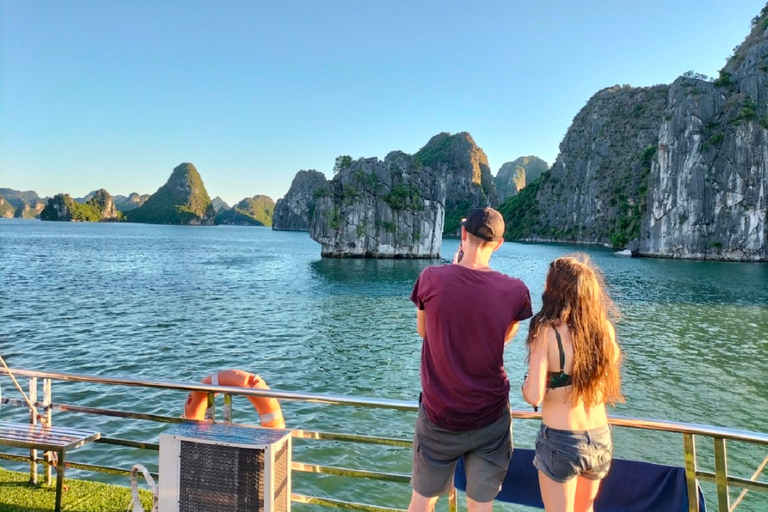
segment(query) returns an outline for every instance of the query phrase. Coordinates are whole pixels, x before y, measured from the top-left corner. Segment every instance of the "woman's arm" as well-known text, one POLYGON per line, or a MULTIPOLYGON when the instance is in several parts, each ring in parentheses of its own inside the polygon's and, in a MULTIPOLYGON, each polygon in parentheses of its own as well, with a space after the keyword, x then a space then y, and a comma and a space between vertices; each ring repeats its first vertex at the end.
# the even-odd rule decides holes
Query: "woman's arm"
POLYGON ((550 328, 542 327, 539 331, 531 346, 528 347, 530 351, 528 376, 522 387, 522 392, 524 400, 528 403, 534 406, 539 406, 543 400, 546 390, 546 381, 548 373, 548 352, 547 333, 550 328))

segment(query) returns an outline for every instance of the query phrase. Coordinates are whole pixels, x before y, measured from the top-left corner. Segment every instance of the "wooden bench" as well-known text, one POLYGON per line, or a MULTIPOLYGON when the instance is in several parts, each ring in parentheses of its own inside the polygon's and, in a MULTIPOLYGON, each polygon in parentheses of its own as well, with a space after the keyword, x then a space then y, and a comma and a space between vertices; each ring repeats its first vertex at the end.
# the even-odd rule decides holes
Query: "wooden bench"
POLYGON ((78 448, 89 442, 99 439, 101 434, 99 432, 79 430, 60 427, 44 427, 37 425, 0 421, 0 445, 57 452, 58 460, 56 464, 57 476, 55 507, 55 512, 61 512, 61 498, 63 485, 65 465, 65 452, 78 448))

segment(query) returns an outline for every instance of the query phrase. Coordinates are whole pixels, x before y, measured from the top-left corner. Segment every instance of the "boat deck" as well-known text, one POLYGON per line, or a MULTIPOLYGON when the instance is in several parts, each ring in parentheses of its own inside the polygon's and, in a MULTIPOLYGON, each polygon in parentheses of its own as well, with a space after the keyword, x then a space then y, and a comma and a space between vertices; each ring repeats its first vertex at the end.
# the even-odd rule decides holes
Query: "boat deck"
MULTIPOLYGON (((698 482, 709 484, 705 490, 709 509, 730 512, 734 510, 766 510, 762 505, 751 509, 741 501, 748 492, 747 498, 758 497, 763 505, 768 494, 768 485, 762 472, 768 462, 768 433, 755 432, 704 425, 612 416, 609 420, 615 428, 670 436, 663 446, 675 448, 684 469, 689 503, 689 512, 698 512, 698 482), (746 446, 751 452, 750 460, 758 461, 748 470, 754 474, 736 476, 728 465, 730 458, 726 445, 735 448, 746 446)), ((185 422, 179 417, 51 402, 52 382, 78 382, 100 387, 124 386, 177 392, 199 391, 224 395, 223 423, 232 424, 232 397, 236 395, 247 397, 256 396, 328 406, 351 406, 359 409, 384 409, 415 412, 418 404, 411 401, 377 399, 219 386, 198 383, 150 381, 135 379, 56 373, 14 369, 15 376, 29 379, 29 390, 36 389, 39 380, 43 381, 44 395, 38 405, 48 411, 75 412, 85 422, 83 415, 97 415, 128 420, 145 420, 165 425, 185 422)), ((381 471, 381 460, 371 458, 371 468, 348 468, 294 460, 291 466, 294 477, 314 474, 329 478, 354 478, 370 484, 377 492, 390 483, 401 486, 406 490, 401 493, 407 499, 409 474, 381 471)), ((292 439, 317 446, 351 442, 359 448, 378 445, 388 450, 410 450, 411 440, 341 432, 325 432, 292 428, 292 439)), ((292 493, 290 498, 294 504, 308 504, 370 512, 401 512, 399 500, 369 500, 383 502, 374 504, 345 501, 346 496, 322 496, 292 493)), ((106 435, 99 440, 99 444, 132 449, 157 451, 158 443, 133 441, 106 435)), ((80 505, 80 500, 90 501, 90 491, 79 491, 80 481, 74 482, 64 500, 66 510, 76 503, 78 510, 90 510, 80 505)), ((72 461, 67 464, 70 468, 128 476, 128 469, 72 461)), ((55 495, 53 489, 32 489, 30 498, 20 498, 16 503, 32 503, 31 499, 44 499, 55 495)), ((30 455, 0 454, 0 459, 29 463, 33 471, 36 464, 30 462, 30 455)), ((513 417, 517 420, 540 420, 540 413, 514 410, 513 417)), ((1 478, 16 478, 17 485, 7 487, 19 493, 29 477, 25 473, 19 485, 19 476, 4 471, 1 478)), ((0 510, 44 510, 46 506, 32 506, 28 508, 5 508, 5 487, 0 510)), ((23 401, 3 396, 3 405, 27 407, 23 401)), ((448 501, 448 510, 457 511, 457 498, 454 492, 448 501)), ((120 500, 120 510, 125 510, 130 498, 120 500)), ((335 489, 344 489, 348 486, 334 485, 335 489)))
MULTIPOLYGON (((125 512, 131 500, 130 489, 125 487, 83 480, 68 478, 63 510, 76 510, 82 512, 125 512)), ((55 501, 55 486, 29 485, 29 473, 9 471, 0 467, 0 512, 16 512, 53 510, 55 501)), ((140 489, 140 493, 142 504, 145 510, 150 510, 152 503, 152 492, 140 489)))

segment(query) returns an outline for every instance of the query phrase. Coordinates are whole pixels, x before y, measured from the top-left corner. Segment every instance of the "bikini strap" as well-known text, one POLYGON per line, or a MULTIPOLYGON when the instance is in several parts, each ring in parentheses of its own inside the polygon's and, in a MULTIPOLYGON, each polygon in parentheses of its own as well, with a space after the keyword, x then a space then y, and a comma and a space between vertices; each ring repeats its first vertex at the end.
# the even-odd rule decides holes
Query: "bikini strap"
POLYGON ((561 368, 560 373, 564 373, 565 359, 565 355, 562 342, 561 337, 557 328, 558 327, 553 327, 556 337, 558 346, 560 363, 561 368))

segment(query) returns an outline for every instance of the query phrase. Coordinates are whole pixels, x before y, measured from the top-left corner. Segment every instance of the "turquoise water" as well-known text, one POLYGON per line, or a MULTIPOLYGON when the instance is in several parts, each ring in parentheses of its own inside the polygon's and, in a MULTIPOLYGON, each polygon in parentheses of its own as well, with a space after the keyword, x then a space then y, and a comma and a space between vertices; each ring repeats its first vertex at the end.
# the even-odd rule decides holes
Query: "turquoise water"
MULTIPOLYGON (((321 260, 320 247, 305 234, 250 227, 191 227, 124 224, 50 223, 4 219, 0 221, 0 353, 12 367, 153 380, 196 381, 220 368, 241 368, 261 375, 273 389, 408 400, 418 398, 420 341, 415 329, 415 310, 408 297, 419 271, 435 261, 391 260, 321 260)), ((589 253, 602 268, 623 317, 616 330, 626 357, 623 374, 627 403, 616 408, 615 415, 684 421, 768 432, 768 265, 622 258, 599 247, 506 243, 494 257, 493 267, 525 280, 538 308, 548 262, 559 256, 579 249, 589 253)), ((283 407, 289 427, 410 438, 414 414, 284 401, 283 407)), ((183 411, 184 394, 56 382, 53 401, 177 416, 183 411)), ((406 473, 410 471, 409 450, 297 441, 295 458, 304 462, 406 473)), ((297 475, 294 492, 405 508, 410 492, 408 486, 313 475, 297 475)), ((616 429, 616 456, 683 465, 681 437, 616 429)), ((55 424, 94 427, 113 437, 155 440, 165 426, 149 422, 116 422, 111 419, 56 412, 55 424)), ((126 467, 138 462, 156 467, 156 453, 93 445, 78 451, 74 459, 126 467)), ((524 327, 506 351, 506 367, 512 383, 512 407, 525 408, 517 389, 525 372, 524 327)), ((731 473, 749 478, 767 450, 728 444, 731 473)), ((536 423, 515 423, 515 445, 532 447, 536 423)), ((738 511, 768 510, 768 496, 750 492, 738 511)), ((247 401, 235 399, 235 421, 253 423, 257 418, 247 401)), ((700 464, 712 468, 711 448, 700 442, 700 464)), ((442 255, 449 258, 456 249, 456 240, 445 240, 442 255)), ((4 397, 14 395, 8 378, 0 378, 4 397)), ((1 419, 21 417, 6 405, 0 411, 1 419)))

